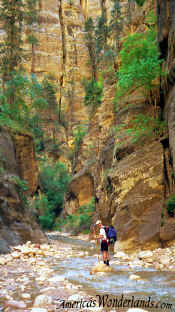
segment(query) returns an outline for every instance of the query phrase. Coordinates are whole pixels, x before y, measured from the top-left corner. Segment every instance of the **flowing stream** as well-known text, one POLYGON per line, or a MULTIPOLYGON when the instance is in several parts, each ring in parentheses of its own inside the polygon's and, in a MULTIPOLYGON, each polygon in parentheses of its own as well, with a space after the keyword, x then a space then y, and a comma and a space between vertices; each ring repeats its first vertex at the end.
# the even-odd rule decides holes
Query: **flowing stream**
POLYGON ((69 259, 63 259, 58 264, 53 267, 55 272, 61 274, 69 281, 74 284, 83 286, 83 290, 92 295, 98 302, 100 297, 102 301, 102 295, 107 295, 111 298, 116 298, 121 299, 123 293, 123 298, 131 299, 134 298, 134 300, 143 299, 147 302, 147 307, 149 311, 175 311, 175 308, 169 306, 168 303, 175 305, 175 283, 174 272, 161 271, 157 271, 153 268, 134 267, 131 269, 127 263, 118 263, 117 259, 112 256, 110 263, 115 272, 107 273, 100 272, 95 275, 91 274, 91 269, 98 263, 97 251, 94 245, 85 241, 77 240, 76 239, 56 237, 55 239, 60 239, 66 243, 64 244, 71 244, 74 256, 69 259), (134 274, 139 275, 141 280, 131 280, 129 277, 134 274), (158 307, 154 308, 151 308, 151 301, 154 306, 158 303, 158 307), (84 250, 84 254, 80 252, 84 250))
POLYGON ((23 311, 31 311, 34 305, 35 299, 42 294, 61 299, 68 300, 91 300, 96 303, 88 309, 51 309, 46 309, 45 311, 75 312, 88 311, 94 312, 99 311, 121 312, 128 311, 128 307, 138 307, 143 308, 144 310, 153 312, 170 311, 175 312, 175 283, 174 272, 156 271, 153 267, 145 268, 138 266, 131 265, 131 261, 120 260, 111 255, 110 265, 113 269, 113 272, 100 272, 93 275, 92 270, 99 260, 99 252, 94 244, 84 240, 67 237, 53 233, 47 234, 50 239, 51 245, 55 246, 55 254, 39 258, 35 257, 20 259, 16 259, 16 262, 9 262, 6 267, 0 266, 0 311, 20 311, 9 308, 10 302, 4 310, 6 300, 12 300, 23 301, 27 307, 23 311), (140 276, 138 280, 130 279, 134 275, 140 276), (123 308, 124 300, 128 305, 123 308), (158 308, 155 307, 158 302, 158 308), (154 301, 154 309, 152 305, 154 301))

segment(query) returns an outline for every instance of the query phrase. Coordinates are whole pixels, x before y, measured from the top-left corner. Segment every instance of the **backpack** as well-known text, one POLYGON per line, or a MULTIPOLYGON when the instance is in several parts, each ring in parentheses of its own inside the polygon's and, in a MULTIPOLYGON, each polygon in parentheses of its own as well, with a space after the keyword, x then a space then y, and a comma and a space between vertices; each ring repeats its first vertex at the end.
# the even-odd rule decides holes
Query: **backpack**
POLYGON ((105 230, 106 234, 108 239, 109 239, 109 244, 115 243, 117 239, 117 232, 113 226, 108 227, 107 225, 105 228, 105 230))

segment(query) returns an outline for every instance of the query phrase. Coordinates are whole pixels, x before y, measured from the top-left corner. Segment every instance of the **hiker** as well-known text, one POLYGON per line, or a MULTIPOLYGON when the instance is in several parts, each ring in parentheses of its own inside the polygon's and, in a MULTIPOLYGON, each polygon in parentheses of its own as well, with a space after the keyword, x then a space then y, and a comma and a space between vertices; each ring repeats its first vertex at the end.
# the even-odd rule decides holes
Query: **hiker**
POLYGON ((109 261, 108 244, 108 240, 104 226, 102 224, 101 220, 97 220, 96 225, 98 226, 99 230, 99 235, 96 236, 97 241, 98 240, 100 239, 101 247, 102 257, 105 265, 109 266, 109 261))

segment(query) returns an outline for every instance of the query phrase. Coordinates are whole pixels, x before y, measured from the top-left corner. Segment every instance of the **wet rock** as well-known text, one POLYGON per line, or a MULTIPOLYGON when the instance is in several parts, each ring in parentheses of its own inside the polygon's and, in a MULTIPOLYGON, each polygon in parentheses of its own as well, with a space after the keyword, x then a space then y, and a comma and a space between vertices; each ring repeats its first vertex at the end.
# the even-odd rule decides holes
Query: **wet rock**
POLYGON ((10 307, 11 308, 21 309, 22 310, 26 308, 26 304, 25 303, 21 301, 10 300, 6 302, 5 303, 4 308, 10 307))
POLYGON ((48 281, 52 283, 56 283, 61 281, 65 281, 65 278, 62 276, 56 275, 56 276, 49 278, 48 281))
POLYGON ((20 257, 20 253, 16 252, 14 252, 10 255, 15 259, 19 259, 20 257))
POLYGON ((71 295, 68 299, 68 300, 73 301, 77 301, 83 299, 83 296, 82 296, 78 294, 73 294, 75 295, 71 295))
POLYGON ((30 299, 31 297, 31 295, 27 293, 23 293, 22 295, 21 293, 21 297, 24 299, 30 299))
POLYGON ((34 307, 38 307, 41 308, 39 307, 43 308, 43 307, 45 308, 46 306, 51 304, 52 302, 52 298, 49 296, 44 295, 40 295, 36 297, 34 303, 34 307))
POLYGON ((141 251, 140 253, 139 251, 138 257, 139 259, 143 259, 152 257, 153 256, 153 252, 149 251, 141 251))
POLYGON ((132 280, 140 280, 141 279, 139 275, 133 274, 129 276, 129 279, 132 280))
POLYGON ((92 274, 96 274, 98 272, 113 272, 114 270, 111 266, 107 266, 107 265, 103 263, 99 263, 93 268, 92 269, 90 273, 92 274))
POLYGON ((116 258, 121 258, 125 260, 129 260, 129 258, 127 254, 121 251, 117 252, 114 256, 116 258))
POLYGON ((169 256, 165 255, 162 255, 160 258, 160 263, 164 265, 169 265, 170 261, 170 260, 169 256))
POLYGON ((5 258, 1 257, 0 258, 0 265, 3 265, 7 263, 5 262, 7 262, 5 258))

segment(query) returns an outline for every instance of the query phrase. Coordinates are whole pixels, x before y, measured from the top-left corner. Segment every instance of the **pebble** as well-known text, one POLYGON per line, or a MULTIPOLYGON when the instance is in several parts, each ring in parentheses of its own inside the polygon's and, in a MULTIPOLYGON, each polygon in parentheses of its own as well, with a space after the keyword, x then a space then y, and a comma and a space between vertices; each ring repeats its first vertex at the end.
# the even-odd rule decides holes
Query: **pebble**
POLYGON ((44 307, 51 304, 52 302, 52 298, 50 296, 44 295, 40 295, 36 297, 34 303, 34 307, 41 307, 41 309, 44 305, 44 307))
POLYGON ((65 281, 65 278, 63 276, 57 275, 53 277, 48 279, 49 282, 54 283, 54 282, 57 283, 55 282, 65 281))
POLYGON ((11 300, 6 302, 5 303, 4 307, 7 308, 8 307, 12 308, 21 309, 22 310, 26 308, 26 304, 24 302, 20 301, 11 300))
POLYGON ((75 295, 71 295, 68 299, 68 300, 73 301, 84 299, 82 298, 84 297, 78 294, 73 294, 75 295))
POLYGON ((133 274, 129 276, 129 279, 132 280, 140 280, 141 279, 139 275, 133 274))
POLYGON ((20 296, 24 299, 30 299, 31 297, 31 295, 27 293, 24 293, 20 296))

